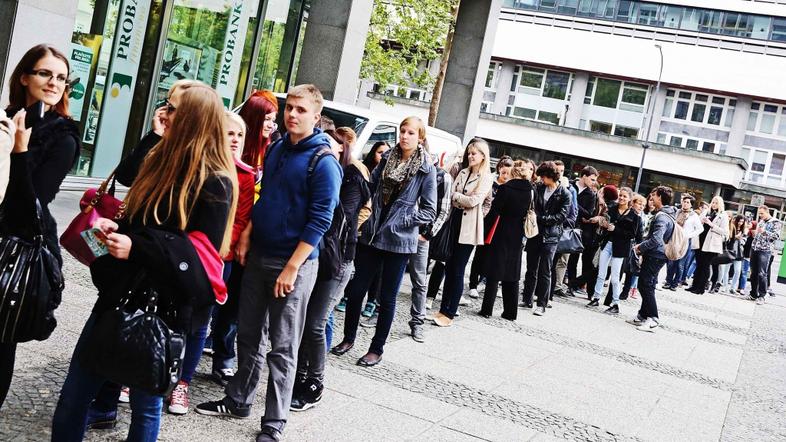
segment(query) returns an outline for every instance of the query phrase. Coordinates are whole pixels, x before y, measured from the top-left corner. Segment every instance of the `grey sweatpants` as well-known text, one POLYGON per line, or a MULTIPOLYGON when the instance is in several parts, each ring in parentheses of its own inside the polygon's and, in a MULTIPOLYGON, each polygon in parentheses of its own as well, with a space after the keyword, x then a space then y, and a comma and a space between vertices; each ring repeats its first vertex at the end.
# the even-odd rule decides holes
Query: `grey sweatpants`
POLYGON ((417 252, 410 257, 408 265, 412 288, 411 303, 411 318, 409 322, 410 327, 421 326, 424 324, 426 311, 425 307, 427 291, 427 269, 428 261, 429 241, 419 241, 418 242, 417 252))
POLYGON ((265 406, 265 414, 262 419, 262 426, 271 426, 283 432, 288 416, 296 374, 296 361, 304 327, 308 301, 315 283, 318 269, 318 259, 308 260, 299 268, 293 291, 284 298, 275 298, 273 293, 276 280, 289 259, 266 257, 250 251, 242 282, 239 308, 237 341, 238 353, 238 369, 232 380, 225 388, 226 395, 240 407, 250 407, 254 401, 269 342, 271 349, 267 356, 269 373, 265 406))

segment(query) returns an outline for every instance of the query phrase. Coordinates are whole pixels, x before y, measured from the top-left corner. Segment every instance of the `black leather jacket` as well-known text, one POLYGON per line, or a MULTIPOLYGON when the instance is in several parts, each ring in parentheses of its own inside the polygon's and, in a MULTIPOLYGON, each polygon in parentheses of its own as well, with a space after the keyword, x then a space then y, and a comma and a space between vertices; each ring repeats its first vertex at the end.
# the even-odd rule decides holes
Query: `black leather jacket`
POLYGON ((559 185, 546 203, 544 197, 546 186, 541 183, 537 183, 535 190, 535 209, 537 216, 538 229, 544 243, 557 243, 562 235, 563 229, 563 225, 570 209, 571 199, 569 191, 563 186, 559 185))

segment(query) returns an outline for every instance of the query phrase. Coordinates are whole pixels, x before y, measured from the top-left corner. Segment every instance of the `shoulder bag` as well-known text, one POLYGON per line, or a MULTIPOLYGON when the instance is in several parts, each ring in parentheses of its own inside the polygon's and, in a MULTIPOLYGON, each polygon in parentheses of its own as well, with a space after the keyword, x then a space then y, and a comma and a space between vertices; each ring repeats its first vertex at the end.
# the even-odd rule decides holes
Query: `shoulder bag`
POLYGON ((583 252, 584 248, 582 241, 581 229, 563 229, 562 233, 556 248, 556 254, 566 254, 583 252))
POLYGON ((59 262, 49 250, 43 237, 42 207, 36 200, 36 218, 33 225, 34 237, 30 240, 5 232, 0 235, 0 343, 18 343, 33 340, 45 340, 50 336, 57 324, 53 311, 59 306, 64 285, 59 262))
POLYGON ((537 223, 537 217, 534 206, 534 189, 532 192, 531 201, 524 222, 524 234, 527 239, 531 239, 539 234, 537 223))
POLYGON ((185 335, 171 330, 158 313, 160 306, 159 294, 150 285, 144 271, 140 271, 127 294, 115 308, 106 311, 99 315, 80 355, 80 361, 86 369, 109 380, 156 395, 168 395, 180 379, 185 351, 185 335))
POLYGON ((66 229, 60 238, 60 242, 64 249, 77 259, 81 263, 89 266, 95 260, 95 256, 86 242, 81 236, 81 232, 91 229, 96 219, 105 218, 117 220, 123 217, 125 209, 125 203, 115 197, 115 181, 113 172, 97 189, 93 188, 86 190, 80 201, 80 211, 66 229))

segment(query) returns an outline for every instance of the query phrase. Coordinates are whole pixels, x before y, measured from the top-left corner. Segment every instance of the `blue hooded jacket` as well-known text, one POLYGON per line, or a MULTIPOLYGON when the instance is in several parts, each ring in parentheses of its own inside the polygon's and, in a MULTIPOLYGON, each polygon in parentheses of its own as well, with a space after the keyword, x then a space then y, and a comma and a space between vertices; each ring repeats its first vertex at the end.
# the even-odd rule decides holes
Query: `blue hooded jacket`
POLYGON ((330 146, 327 136, 319 129, 314 129, 314 133, 293 146, 290 142, 288 134, 268 148, 265 160, 260 197, 253 209, 252 247, 263 256, 289 258, 301 240, 315 247, 308 259, 318 258, 318 246, 322 237, 331 225, 334 209, 338 204, 343 172, 334 155, 324 155, 318 162, 310 177, 307 172, 312 156, 321 149, 330 146))

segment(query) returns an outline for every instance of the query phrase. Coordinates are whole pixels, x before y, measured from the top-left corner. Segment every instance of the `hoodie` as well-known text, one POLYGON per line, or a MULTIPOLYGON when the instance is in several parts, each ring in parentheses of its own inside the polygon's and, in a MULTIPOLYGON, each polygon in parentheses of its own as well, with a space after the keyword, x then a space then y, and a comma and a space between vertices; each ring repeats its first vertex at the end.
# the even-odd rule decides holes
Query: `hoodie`
POLYGON ((676 210, 673 206, 665 206, 653 216, 648 234, 644 240, 639 246, 639 250, 642 255, 662 259, 667 259, 665 253, 665 244, 670 241, 674 230, 676 210))
POLYGON ((257 253, 266 257, 289 258, 301 240, 315 247, 308 259, 318 258, 318 247, 320 240, 331 224, 334 210, 338 203, 343 174, 341 167, 333 155, 325 155, 319 160, 310 176, 307 171, 312 158, 320 149, 331 146, 327 137, 320 129, 315 129, 313 134, 292 146, 288 134, 269 147, 264 166, 260 197, 253 208, 252 246, 257 253))

